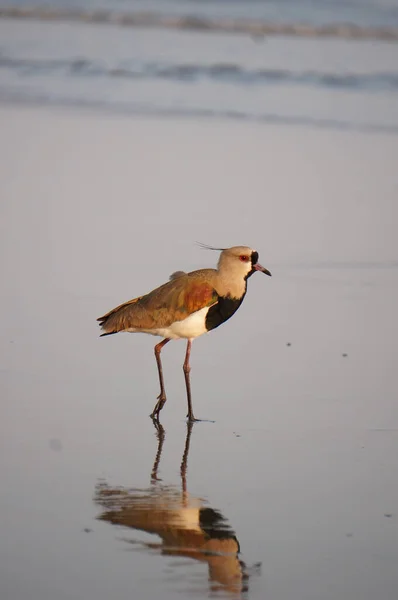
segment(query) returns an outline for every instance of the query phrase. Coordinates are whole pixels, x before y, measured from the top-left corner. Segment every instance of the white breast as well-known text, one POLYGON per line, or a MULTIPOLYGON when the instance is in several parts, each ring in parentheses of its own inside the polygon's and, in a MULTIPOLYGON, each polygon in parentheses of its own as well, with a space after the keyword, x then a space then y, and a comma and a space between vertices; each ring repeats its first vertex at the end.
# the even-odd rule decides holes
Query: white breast
POLYGON ((206 307, 193 313, 188 317, 182 321, 178 321, 172 324, 169 329, 172 335, 178 338, 195 338, 207 332, 205 322, 209 307, 206 307))

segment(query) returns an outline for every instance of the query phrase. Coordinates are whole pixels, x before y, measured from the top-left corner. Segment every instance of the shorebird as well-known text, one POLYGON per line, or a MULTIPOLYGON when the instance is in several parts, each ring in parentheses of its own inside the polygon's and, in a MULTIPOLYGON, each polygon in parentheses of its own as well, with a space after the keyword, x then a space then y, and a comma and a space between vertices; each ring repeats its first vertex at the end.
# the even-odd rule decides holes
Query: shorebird
POLYGON ((210 249, 221 251, 216 269, 202 269, 187 273, 180 271, 172 274, 168 282, 145 295, 127 301, 97 319, 104 333, 100 337, 122 332, 145 333, 165 338, 154 347, 159 376, 160 392, 151 417, 156 420, 166 401, 166 397, 160 353, 163 347, 172 339, 187 339, 185 360, 183 365, 187 394, 189 421, 195 421, 192 406, 190 379, 191 366, 189 362, 192 342, 195 338, 216 328, 229 319, 237 311, 245 297, 247 289, 247 279, 258 270, 270 276, 272 273, 258 263, 259 253, 248 246, 237 246, 225 249, 203 246, 210 249))

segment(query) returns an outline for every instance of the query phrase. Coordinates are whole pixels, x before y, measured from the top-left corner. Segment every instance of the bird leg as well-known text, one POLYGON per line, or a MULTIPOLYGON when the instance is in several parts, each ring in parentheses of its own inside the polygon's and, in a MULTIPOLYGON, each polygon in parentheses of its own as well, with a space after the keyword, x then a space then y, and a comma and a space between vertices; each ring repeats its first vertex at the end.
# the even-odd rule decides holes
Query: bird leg
POLYGON ((156 400, 158 400, 150 416, 154 419, 159 419, 159 413, 163 407, 166 401, 166 397, 164 385, 162 365, 160 355, 162 349, 164 345, 170 341, 170 338, 166 338, 159 343, 160 344, 155 345, 154 349, 158 370, 160 386, 160 393, 156 400))
POLYGON ((184 373, 187 393, 188 407, 188 414, 187 416, 190 422, 196 421, 193 413, 192 404, 191 392, 190 379, 190 374, 191 368, 189 362, 191 347, 192 343, 191 339, 188 339, 185 360, 183 366, 184 373))

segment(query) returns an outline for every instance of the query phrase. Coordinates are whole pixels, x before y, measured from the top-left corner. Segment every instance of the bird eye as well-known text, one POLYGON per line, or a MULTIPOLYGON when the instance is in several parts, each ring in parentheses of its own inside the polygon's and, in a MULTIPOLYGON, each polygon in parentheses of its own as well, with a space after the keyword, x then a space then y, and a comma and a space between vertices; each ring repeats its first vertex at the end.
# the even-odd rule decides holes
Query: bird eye
POLYGON ((242 262, 247 262, 249 261, 249 257, 246 255, 242 255, 239 257, 242 262))

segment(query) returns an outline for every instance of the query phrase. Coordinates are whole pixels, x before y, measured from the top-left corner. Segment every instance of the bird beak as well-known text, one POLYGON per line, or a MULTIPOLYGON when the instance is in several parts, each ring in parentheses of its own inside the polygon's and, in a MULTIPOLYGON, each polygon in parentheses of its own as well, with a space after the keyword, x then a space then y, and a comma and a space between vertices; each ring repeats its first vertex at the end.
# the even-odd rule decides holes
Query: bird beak
POLYGON ((253 267, 254 270, 262 272, 268 275, 269 276, 271 276, 271 272, 267 269, 258 263, 256 263, 253 267))

